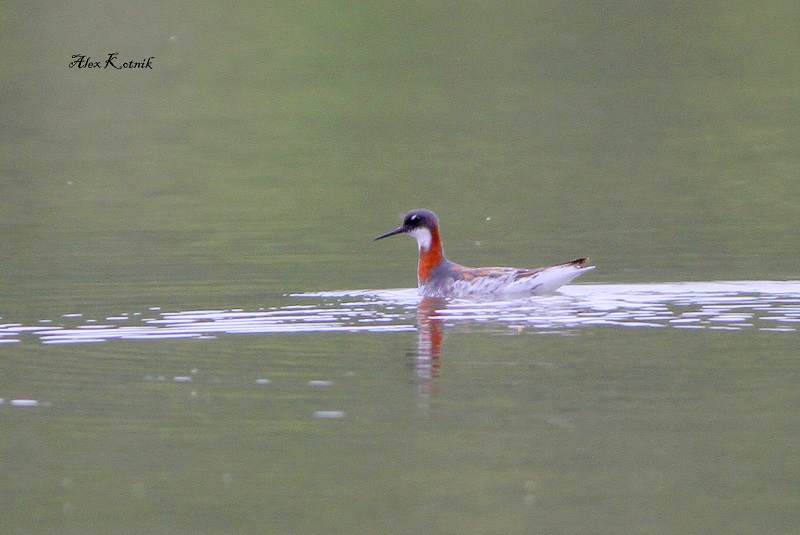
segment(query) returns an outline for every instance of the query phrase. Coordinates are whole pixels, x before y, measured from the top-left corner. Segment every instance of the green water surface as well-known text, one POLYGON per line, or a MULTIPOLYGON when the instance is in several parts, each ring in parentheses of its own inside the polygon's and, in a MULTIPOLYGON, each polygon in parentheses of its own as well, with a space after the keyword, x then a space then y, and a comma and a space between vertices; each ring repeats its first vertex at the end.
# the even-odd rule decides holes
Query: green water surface
MULTIPOLYGON (((465 265, 537 266, 589 255, 597 267, 582 283, 800 279, 800 139, 798 9, 792 2, 255 2, 232 4, 7 1, 0 5, 0 105, 0 323, 62 324, 66 313, 99 320, 124 313, 287 306, 294 292, 414 286, 414 243, 403 237, 371 243, 412 208, 427 207, 440 215, 448 256, 465 265), (104 60, 112 51, 125 61, 153 57, 153 69, 70 69, 73 54, 104 60)), ((797 333, 586 327, 561 335, 466 328, 447 333, 439 375, 424 407, 413 363, 418 338, 414 332, 222 336, 210 340, 130 341, 48 346, 31 337, 0 347, 0 530, 4 533, 626 533, 795 534, 800 500, 797 333), (314 419, 314 411, 343 411, 344 419, 314 419), (40 407, 10 407, 14 398, 38 399, 40 407)))

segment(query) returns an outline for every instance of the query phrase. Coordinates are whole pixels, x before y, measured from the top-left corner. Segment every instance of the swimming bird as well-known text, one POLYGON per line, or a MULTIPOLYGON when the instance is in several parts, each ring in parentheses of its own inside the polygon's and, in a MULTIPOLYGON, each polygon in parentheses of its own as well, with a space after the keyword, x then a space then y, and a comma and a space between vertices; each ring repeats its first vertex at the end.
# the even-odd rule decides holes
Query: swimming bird
POLYGON ((374 238, 378 240, 398 234, 409 234, 416 239, 419 250, 419 257, 417 273, 420 293, 426 297, 464 297, 487 296, 542 295, 552 294, 558 288, 584 273, 595 268, 588 265, 589 258, 580 258, 557 265, 532 269, 522 269, 503 267, 470 268, 455 263, 445 258, 440 232, 439 219, 431 210, 417 209, 406 214, 400 227, 374 238))

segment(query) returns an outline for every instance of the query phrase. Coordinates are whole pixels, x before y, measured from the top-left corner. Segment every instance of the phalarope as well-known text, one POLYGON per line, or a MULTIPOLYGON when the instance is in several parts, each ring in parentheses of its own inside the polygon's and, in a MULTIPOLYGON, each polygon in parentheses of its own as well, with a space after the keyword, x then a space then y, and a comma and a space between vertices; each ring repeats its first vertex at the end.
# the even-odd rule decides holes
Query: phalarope
POLYGON ((589 258, 580 258, 564 263, 546 267, 531 269, 522 269, 502 267, 470 268, 454 263, 445 257, 440 233, 438 217, 431 211, 423 209, 410 211, 404 218, 403 224, 396 229, 378 236, 376 240, 403 233, 413 236, 416 240, 419 248, 418 277, 418 286, 421 294, 426 297, 463 297, 501 295, 544 295, 551 294, 558 288, 584 273, 595 268, 588 265, 589 258))

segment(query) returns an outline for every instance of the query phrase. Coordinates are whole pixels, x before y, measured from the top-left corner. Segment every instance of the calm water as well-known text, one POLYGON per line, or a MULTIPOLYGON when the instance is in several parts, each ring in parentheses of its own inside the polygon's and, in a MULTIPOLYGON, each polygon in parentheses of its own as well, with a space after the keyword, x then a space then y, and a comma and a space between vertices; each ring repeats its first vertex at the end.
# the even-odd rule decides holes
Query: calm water
POLYGON ((800 113, 796 104, 799 8, 789 3, 696 4, 511 2, 502 5, 407 3, 207 6, 193 9, 106 3, 3 3, 0 11, 3 88, 0 92, 0 522, 2 533, 796 533, 800 495, 798 388, 800 341, 800 113), (449 257, 466 265, 540 266, 588 254, 598 268, 555 297, 501 302, 421 301, 408 287, 414 283, 414 241, 370 242, 418 206, 438 212, 449 257), (69 69, 73 53, 101 60, 115 50, 124 60, 154 57, 152 70, 69 69))
POLYGON ((294 295, 283 305, 252 310, 163 311, 156 307, 96 319, 75 312, 29 325, 1 324, 0 340, 7 350, 0 411, 4 427, 4 524, 13 532, 139 531, 141 519, 156 532, 186 531, 349 532, 353 530, 404 532, 735 532, 791 532, 796 522, 797 388, 797 330, 800 323, 800 283, 748 282, 568 286, 558 296, 501 302, 419 300, 414 290, 328 292, 294 295))

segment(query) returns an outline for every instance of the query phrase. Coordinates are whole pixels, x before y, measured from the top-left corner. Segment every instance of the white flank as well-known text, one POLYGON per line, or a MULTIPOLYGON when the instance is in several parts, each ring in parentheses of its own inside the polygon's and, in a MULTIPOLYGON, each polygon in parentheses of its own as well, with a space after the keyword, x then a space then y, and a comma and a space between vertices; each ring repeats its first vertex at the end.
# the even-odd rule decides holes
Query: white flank
POLYGON ((573 265, 565 265, 563 266, 555 266, 547 268, 532 278, 518 280, 504 288, 501 288, 499 293, 505 294, 526 293, 531 293, 534 295, 546 295, 554 293, 558 288, 568 283, 585 272, 592 270, 595 266, 577 267, 573 265))
POLYGON ((579 267, 572 265, 559 265, 546 268, 533 276, 517 278, 517 270, 509 269, 505 275, 493 277, 477 277, 471 280, 451 280, 442 285, 432 284, 424 285, 420 287, 421 294, 430 297, 450 297, 463 298, 492 295, 499 296, 534 295, 549 295, 554 293, 557 289, 585 272, 592 270, 595 266, 579 267))

